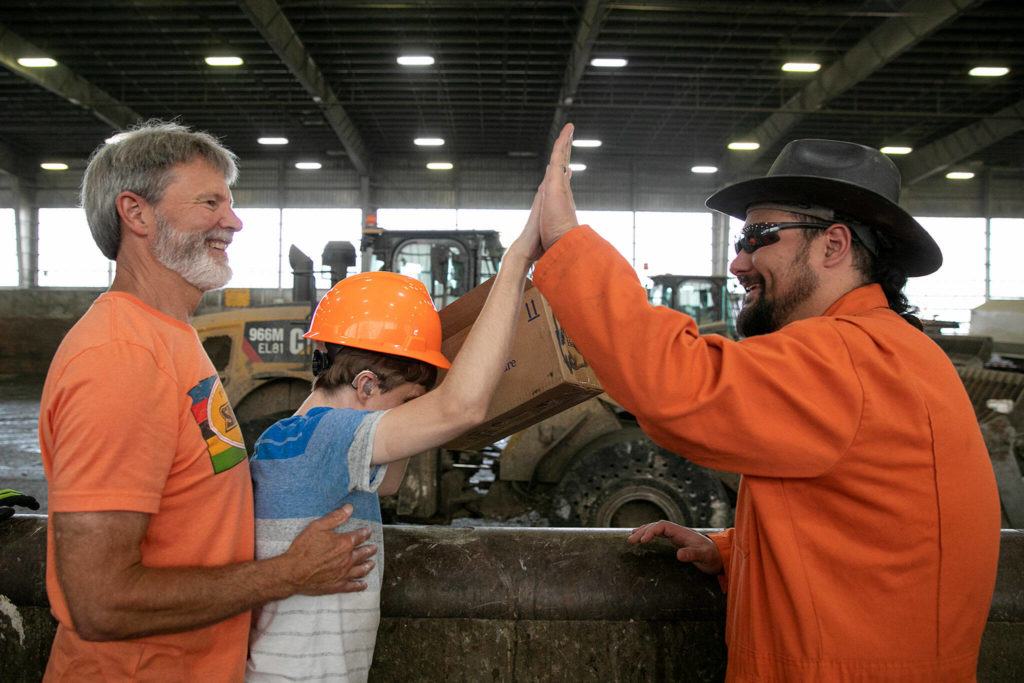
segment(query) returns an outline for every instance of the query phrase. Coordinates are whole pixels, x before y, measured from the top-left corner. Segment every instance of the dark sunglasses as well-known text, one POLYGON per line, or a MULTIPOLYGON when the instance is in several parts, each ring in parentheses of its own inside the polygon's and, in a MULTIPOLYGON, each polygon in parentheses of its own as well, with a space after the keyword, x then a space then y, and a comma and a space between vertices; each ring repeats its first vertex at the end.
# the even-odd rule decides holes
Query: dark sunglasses
POLYGON ((761 247, 777 243, 780 239, 778 232, 785 229, 798 228, 828 229, 829 225, 820 223, 800 222, 762 222, 751 224, 745 227, 741 236, 734 244, 737 256, 741 251, 752 253, 761 247))

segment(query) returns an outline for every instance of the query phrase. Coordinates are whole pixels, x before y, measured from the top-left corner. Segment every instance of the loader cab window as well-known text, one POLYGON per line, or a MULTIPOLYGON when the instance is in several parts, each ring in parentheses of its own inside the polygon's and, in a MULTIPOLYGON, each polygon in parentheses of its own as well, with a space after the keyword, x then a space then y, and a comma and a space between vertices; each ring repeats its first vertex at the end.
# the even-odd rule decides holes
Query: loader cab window
POLYGON ((482 242, 479 249, 479 271, 474 285, 478 285, 493 277, 497 274, 503 252, 499 244, 498 250, 490 248, 487 242, 482 242))
POLYGON ((226 335, 215 335, 203 339, 202 344, 215 369, 220 373, 225 371, 230 360, 230 355, 232 343, 231 337, 226 335))
POLYGON ((693 318, 698 325, 723 320, 720 287, 713 282, 686 280, 679 281, 668 280, 656 282, 650 293, 651 303, 668 307, 686 314, 693 318))
POLYGON ((420 280, 427 288, 437 308, 442 308, 467 292, 477 284, 471 280, 470 256, 464 246, 453 240, 414 240, 403 242, 394 253, 391 270, 420 280))

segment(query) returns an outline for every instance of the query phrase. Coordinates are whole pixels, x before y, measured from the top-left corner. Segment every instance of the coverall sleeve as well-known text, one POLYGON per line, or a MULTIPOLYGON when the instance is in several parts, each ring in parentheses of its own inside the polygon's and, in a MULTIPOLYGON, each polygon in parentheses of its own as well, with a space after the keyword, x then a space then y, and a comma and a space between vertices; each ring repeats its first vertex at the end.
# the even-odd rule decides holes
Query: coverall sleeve
POLYGON ((555 243, 535 266, 534 282, 552 306, 557 319, 594 370, 605 391, 637 418, 640 426, 656 443, 701 465, 754 476, 815 477, 828 470, 848 448, 856 432, 863 406, 863 391, 849 353, 837 329, 822 317, 796 322, 775 333, 735 342, 717 335, 700 336, 694 319, 662 306, 652 306, 632 267, 613 247, 587 226, 578 226, 555 243))
POLYGON ((731 564, 732 556, 734 528, 729 528, 719 532, 709 533, 708 536, 715 544, 719 551, 723 566, 723 571, 717 576, 722 591, 726 593, 728 586, 728 578, 731 564))

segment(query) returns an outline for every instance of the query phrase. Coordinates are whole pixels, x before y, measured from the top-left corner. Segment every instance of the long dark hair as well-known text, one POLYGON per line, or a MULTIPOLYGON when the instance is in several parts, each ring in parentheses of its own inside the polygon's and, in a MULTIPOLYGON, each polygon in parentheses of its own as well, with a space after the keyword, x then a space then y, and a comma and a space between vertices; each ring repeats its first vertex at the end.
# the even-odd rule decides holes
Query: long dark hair
POLYGON ((884 249, 877 255, 871 255, 863 246, 858 245, 867 258, 867 269, 861 269, 871 281, 879 284, 882 288, 890 308, 910 323, 919 329, 924 329, 916 314, 919 309, 911 305, 904 292, 908 279, 906 271, 892 260, 893 251, 884 249))
MULTIPOLYGON (((877 283, 881 286, 889 307, 909 323, 918 329, 924 329, 916 314, 919 309, 915 306, 911 305, 904 292, 908 279, 906 271, 893 259, 894 251, 888 240, 879 239, 879 254, 872 254, 856 236, 855 232, 851 229, 854 238, 851 243, 854 267, 865 277, 865 284, 877 283)), ((813 240, 822 234, 820 230, 804 229, 802 232, 806 240, 813 240)), ((808 220, 812 222, 823 222, 820 217, 791 212, 801 220, 808 220)), ((836 215, 835 222, 843 222, 843 217, 836 215)), ((881 237, 876 229, 875 235, 881 237)))

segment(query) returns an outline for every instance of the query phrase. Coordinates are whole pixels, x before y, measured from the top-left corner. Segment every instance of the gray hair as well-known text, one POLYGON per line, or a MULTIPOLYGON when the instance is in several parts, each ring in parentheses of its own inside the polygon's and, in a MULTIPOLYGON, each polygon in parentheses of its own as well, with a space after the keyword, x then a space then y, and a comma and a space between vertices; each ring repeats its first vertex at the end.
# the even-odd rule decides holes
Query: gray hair
POLYGON ((120 219, 116 206, 116 197, 123 191, 134 192, 151 204, 159 203, 172 179, 172 167, 200 158, 222 173, 229 187, 236 181, 238 157, 208 133, 193 131, 179 123, 151 120, 139 124, 127 132, 116 136, 93 152, 82 180, 81 200, 93 238, 103 255, 112 260, 116 259, 121 239, 120 219))

